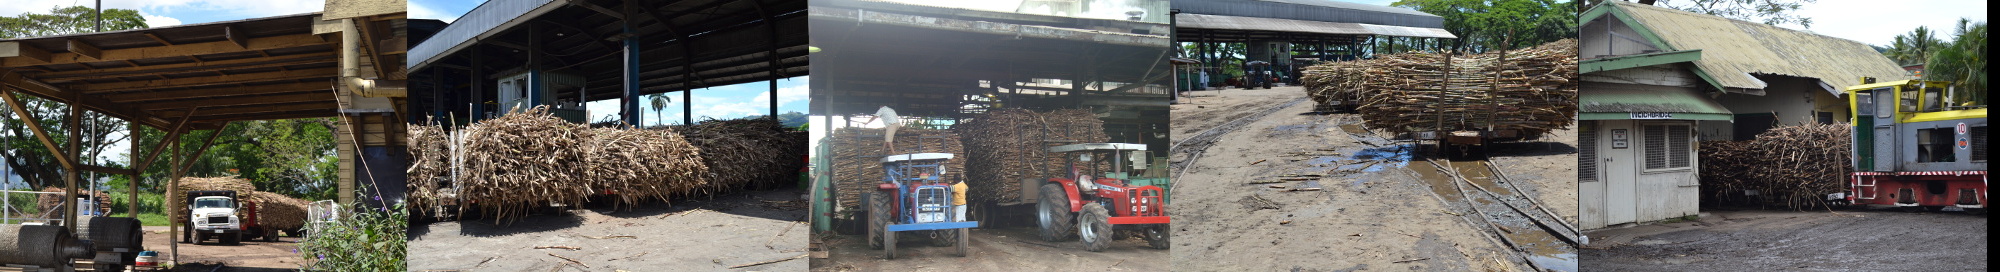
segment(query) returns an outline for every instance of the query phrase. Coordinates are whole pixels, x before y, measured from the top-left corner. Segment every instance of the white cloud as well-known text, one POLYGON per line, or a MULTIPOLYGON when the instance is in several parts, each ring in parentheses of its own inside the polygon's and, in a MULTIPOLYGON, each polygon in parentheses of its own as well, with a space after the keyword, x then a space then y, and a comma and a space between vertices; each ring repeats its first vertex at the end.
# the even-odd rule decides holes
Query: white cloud
MULTIPOLYGON (((1971 18, 1974 22, 1986 20, 1987 3, 1983 1, 1909 1, 1890 4, 1873 1, 1849 0, 1822 0, 1802 6, 1797 15, 1811 18, 1814 22, 1810 31, 1818 34, 1848 39, 1879 46, 1890 45, 1896 35, 1907 33, 1919 26, 1927 26, 1941 37, 1950 37, 1959 18, 1971 18)), ((1800 29, 1798 25, 1783 25, 1787 28, 1800 29)))
POLYGON ((149 27, 163 27, 183 24, 180 20, 174 18, 149 14, 142 12, 141 14, 149 27))
POLYGON ((462 15, 459 14, 448 14, 418 2, 413 1, 408 3, 408 14, 409 18, 418 19, 438 19, 450 24, 462 15))
MULTIPOLYGON (((796 79, 800 81, 797 85, 790 87, 778 88, 778 101, 780 105, 788 104, 809 99, 809 78, 796 79)), ((755 95, 753 102, 765 108, 769 108, 770 94, 769 90, 755 95)))
POLYGON ((142 7, 146 10, 165 14, 184 9, 192 11, 220 11, 241 19, 304 13, 317 12, 324 9, 324 0, 153 0, 143 2, 142 7))

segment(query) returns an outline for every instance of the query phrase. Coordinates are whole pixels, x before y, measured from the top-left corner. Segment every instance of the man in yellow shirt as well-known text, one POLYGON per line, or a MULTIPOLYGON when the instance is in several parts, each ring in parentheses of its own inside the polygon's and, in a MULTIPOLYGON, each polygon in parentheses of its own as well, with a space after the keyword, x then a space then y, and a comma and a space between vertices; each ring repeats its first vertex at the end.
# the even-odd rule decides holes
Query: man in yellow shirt
POLYGON ((960 222, 966 221, 966 214, 967 210, 966 205, 967 201, 966 194, 968 187, 963 181, 961 181, 952 185, 951 188, 953 192, 953 208, 956 213, 955 221, 960 222))

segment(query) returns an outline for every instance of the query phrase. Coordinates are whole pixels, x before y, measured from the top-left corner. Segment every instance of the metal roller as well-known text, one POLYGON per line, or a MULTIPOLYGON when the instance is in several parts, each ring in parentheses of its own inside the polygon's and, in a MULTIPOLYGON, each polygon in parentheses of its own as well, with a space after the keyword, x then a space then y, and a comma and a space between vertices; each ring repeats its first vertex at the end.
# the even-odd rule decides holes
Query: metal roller
POLYGON ((58 226, 36 225, 0 225, 0 265, 30 265, 44 267, 65 267, 70 265, 69 259, 91 257, 92 253, 87 244, 78 240, 65 228, 58 226))

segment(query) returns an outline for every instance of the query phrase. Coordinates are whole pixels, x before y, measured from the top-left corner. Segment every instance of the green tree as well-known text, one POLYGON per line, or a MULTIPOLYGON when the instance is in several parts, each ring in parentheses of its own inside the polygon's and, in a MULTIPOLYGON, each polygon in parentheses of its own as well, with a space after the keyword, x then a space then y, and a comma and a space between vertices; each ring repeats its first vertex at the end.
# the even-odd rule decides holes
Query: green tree
POLYGON ((1889 48, 1884 55, 1895 61, 1900 65, 1913 65, 1924 64, 1930 57, 1932 52, 1947 46, 1947 41, 1940 40, 1934 32, 1926 26, 1920 26, 1910 32, 1896 36, 1889 48))
POLYGON ((1970 101, 1977 105, 1986 105, 1986 54, 1987 26, 1986 22, 1973 22, 1969 19, 1962 18, 1955 29, 1955 38, 1947 45, 1941 46, 1928 56, 1925 77, 1930 80, 1950 81, 1954 82, 1954 96, 1960 97, 1955 101, 1970 101))
MULTIPOLYGON (((11 39, 95 32, 97 14, 95 9, 83 6, 54 7, 48 14, 25 13, 12 17, 0 16, 0 39, 11 39)), ((103 31, 112 31, 143 28, 149 27, 137 10, 123 9, 108 9, 103 12, 103 31)))
MULTIPOLYGON (((1439 16, 1444 19, 1443 27, 1459 38, 1440 41, 1442 49, 1478 53, 1496 50, 1523 48, 1577 36, 1577 3, 1573 1, 1535 0, 1400 0, 1390 6, 1409 8, 1439 16)), ((1377 46, 1385 52, 1395 52, 1399 49, 1426 49, 1419 40, 1404 38, 1392 38, 1377 46)))
POLYGON ((1795 23, 1805 28, 1809 29, 1812 23, 1812 18, 1798 15, 1794 13, 1805 4, 1814 3, 1818 0, 1690 0, 1682 1, 1668 0, 1663 3, 1665 7, 1692 12, 1748 21, 1758 22, 1769 25, 1778 25, 1795 23))

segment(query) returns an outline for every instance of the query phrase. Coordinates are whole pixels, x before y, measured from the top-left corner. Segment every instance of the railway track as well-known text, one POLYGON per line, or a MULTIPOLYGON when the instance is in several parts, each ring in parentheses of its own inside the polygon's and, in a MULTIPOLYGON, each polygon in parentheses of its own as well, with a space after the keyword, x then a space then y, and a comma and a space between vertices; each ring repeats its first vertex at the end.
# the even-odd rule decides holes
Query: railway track
POLYGON ((1444 175, 1449 190, 1433 190, 1441 193, 1440 198, 1454 199, 1470 208, 1475 219, 1468 222, 1489 232, 1507 246, 1522 254, 1527 263, 1538 270, 1561 270, 1574 271, 1576 267, 1577 229, 1534 199, 1528 196, 1494 164, 1488 160, 1465 161, 1447 161, 1432 158, 1427 160, 1436 171, 1444 175))
POLYGON ((1292 107, 1301 102, 1308 101, 1311 97, 1301 97, 1278 105, 1261 110, 1255 113, 1239 117, 1199 132, 1194 136, 1175 142, 1170 148, 1171 152, 1186 154, 1188 159, 1183 161, 1170 163, 1170 170, 1175 173, 1171 178, 1178 178, 1185 173, 1187 167, 1198 161, 1202 154, 1221 137, 1280 110, 1292 107))

